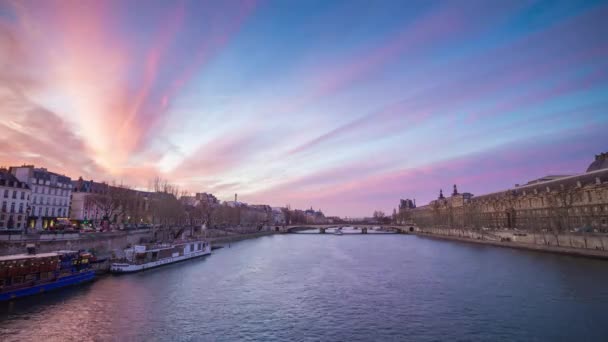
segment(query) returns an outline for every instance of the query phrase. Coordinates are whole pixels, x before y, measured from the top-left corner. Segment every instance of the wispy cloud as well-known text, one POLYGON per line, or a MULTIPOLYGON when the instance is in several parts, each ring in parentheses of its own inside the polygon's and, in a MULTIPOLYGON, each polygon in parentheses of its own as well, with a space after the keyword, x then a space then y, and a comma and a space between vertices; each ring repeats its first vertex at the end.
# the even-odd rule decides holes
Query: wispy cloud
POLYGON ((25 1, 5 1, 0 3, 0 164, 36 163, 78 177, 122 181, 143 189, 151 177, 161 175, 192 191, 211 191, 228 200, 236 191, 249 201, 320 207, 330 214, 366 216, 372 208, 390 210, 401 196, 416 197, 423 202, 453 182, 477 193, 533 178, 551 170, 577 171, 607 143, 600 133, 608 126, 606 115, 608 87, 607 5, 603 1, 538 3, 473 1, 429 3, 385 2, 375 5, 376 11, 355 3, 264 2, 239 0, 218 3, 193 1, 139 3, 128 1, 25 1))

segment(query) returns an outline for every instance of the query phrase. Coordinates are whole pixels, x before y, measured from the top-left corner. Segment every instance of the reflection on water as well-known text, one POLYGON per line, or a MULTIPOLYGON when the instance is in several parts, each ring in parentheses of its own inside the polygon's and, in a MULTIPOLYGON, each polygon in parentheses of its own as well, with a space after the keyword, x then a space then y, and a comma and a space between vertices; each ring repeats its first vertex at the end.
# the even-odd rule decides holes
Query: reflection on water
POLYGON ((0 334, 2 341, 50 340, 141 341, 175 340, 252 341, 321 340, 325 341, 456 340, 605 340, 608 330, 605 308, 608 304, 608 262, 421 238, 404 235, 338 237, 290 234, 261 238, 232 244, 205 259, 194 260, 136 274, 104 277, 91 284, 0 305, 0 334))

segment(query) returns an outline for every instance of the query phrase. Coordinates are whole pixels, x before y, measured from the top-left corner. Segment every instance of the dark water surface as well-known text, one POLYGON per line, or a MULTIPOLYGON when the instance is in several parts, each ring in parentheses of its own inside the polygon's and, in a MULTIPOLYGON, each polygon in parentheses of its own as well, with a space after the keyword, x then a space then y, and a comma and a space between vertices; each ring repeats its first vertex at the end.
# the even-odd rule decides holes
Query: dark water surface
POLYGON ((0 340, 7 341, 357 341, 608 341, 608 262, 422 238, 404 235, 346 236, 293 234, 272 236, 236 243, 207 257, 136 274, 104 277, 89 285, 8 303, 0 303, 0 340))

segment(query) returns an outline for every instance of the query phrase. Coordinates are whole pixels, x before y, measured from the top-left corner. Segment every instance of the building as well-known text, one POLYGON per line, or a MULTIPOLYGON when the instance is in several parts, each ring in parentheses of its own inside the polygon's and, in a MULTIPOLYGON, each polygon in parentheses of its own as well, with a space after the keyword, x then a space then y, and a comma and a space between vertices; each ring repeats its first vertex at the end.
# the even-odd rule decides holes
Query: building
POLYGON ((85 181, 80 177, 77 181, 72 181, 72 191, 70 209, 70 220, 77 224, 88 223, 96 224, 103 218, 102 209, 91 200, 91 196, 96 194, 101 195, 107 193, 108 184, 91 181, 85 181))
POLYGON ((56 173, 51 172, 44 168, 36 168, 32 165, 25 165, 16 167, 10 167, 9 172, 21 182, 25 183, 31 191, 31 208, 28 225, 37 229, 46 229, 55 225, 59 218, 67 218, 69 215, 70 198, 72 189, 72 183, 69 177, 56 173))
POLYGON ((311 208, 305 211, 304 212, 306 219, 306 223, 313 224, 321 224, 325 223, 325 217, 322 211, 321 210, 315 211, 311 206, 311 208))
POLYGON ((608 152, 606 152, 595 156, 595 160, 590 164, 586 172, 590 172, 608 168, 608 152))
POLYGON ((206 203, 210 206, 216 206, 220 204, 220 202, 213 194, 205 193, 196 193, 195 198, 202 203, 206 203))
POLYGON ((27 183, 21 181, 5 169, 0 169, 0 194, 2 202, 2 206, 0 212, 0 230, 5 230, 9 229, 22 230, 28 226, 28 214, 31 209, 29 205, 31 195, 31 191, 27 183))
POLYGON ((90 224, 96 227, 102 226, 102 221, 117 224, 121 223, 126 224, 142 224, 151 222, 150 206, 149 201, 152 194, 148 192, 140 191, 121 186, 110 185, 104 182, 84 181, 81 176, 77 181, 72 182, 72 192, 71 201, 70 220, 77 225, 90 224))
POLYGON ((605 161, 608 155, 604 153, 596 157, 585 173, 571 176, 547 176, 524 185, 497 192, 476 196, 467 193, 461 194, 456 193, 446 199, 441 191, 437 199, 424 206, 404 210, 407 216, 420 227, 429 227, 515 229, 534 231, 550 231, 556 233, 572 231, 595 231, 608 232, 608 165, 605 161))
POLYGON ((280 207, 272 207, 272 221, 271 221, 273 225, 285 225, 286 223, 285 209, 280 207))

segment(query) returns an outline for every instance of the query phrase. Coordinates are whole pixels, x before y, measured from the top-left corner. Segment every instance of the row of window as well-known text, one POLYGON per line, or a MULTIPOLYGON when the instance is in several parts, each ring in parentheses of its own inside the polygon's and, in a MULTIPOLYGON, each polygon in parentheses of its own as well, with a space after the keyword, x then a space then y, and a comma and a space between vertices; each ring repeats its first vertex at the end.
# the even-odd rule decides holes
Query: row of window
POLYGON ((54 188, 33 186, 33 192, 36 193, 46 194, 53 195, 57 195, 67 197, 69 194, 69 190, 60 189, 54 188))
MULTIPOLYGON (((44 212, 44 216, 55 216, 55 212, 60 217, 67 216, 67 208, 53 208, 45 207, 43 213, 43 207, 38 207, 32 206, 30 214, 32 216, 41 216, 44 212)), ((7 213, 5 212, 24 214, 26 209, 23 203, 19 203, 18 210, 16 207, 15 203, 11 203, 9 212, 8 208, 9 210, 6 200, 2 204, 2 213, 7 213)), ((4 214, 1 215, 4 216, 4 214)))
POLYGON ((13 181, 8 181, 5 179, 0 179, 0 186, 4 186, 20 188, 26 188, 26 184, 24 183, 17 182, 13 181))
MULTIPOLYGON (((7 212, 8 210, 8 205, 6 201, 3 201, 1 211, 3 212, 7 212)), ((24 213, 24 204, 19 202, 18 213, 24 213)), ((16 206, 14 202, 11 202, 10 208, 10 212, 13 213, 15 212, 16 206)))
POLYGON ((19 199, 24 200, 26 199, 26 196, 29 200, 29 195, 26 195, 26 193, 27 192, 23 191, 12 190, 12 196, 9 195, 11 195, 11 190, 7 189, 5 189, 4 192, 4 198, 8 198, 10 197, 13 199, 21 198, 19 199))
POLYGON ((25 216, 19 215, 18 214, 15 218, 12 214, 7 218, 5 214, 1 214, 0 217, 0 228, 6 228, 10 229, 17 228, 21 228, 22 224, 25 228, 26 223, 21 221, 23 220, 21 219, 25 220, 25 216))
POLYGON ((67 217, 67 209, 63 208, 35 207, 34 205, 31 212, 31 216, 47 216, 56 217, 54 216, 61 217, 67 217))
MULTIPOLYGON (((46 205, 51 205, 51 201, 52 205, 56 205, 65 206, 68 204, 67 199, 60 199, 52 198, 52 201, 50 197, 46 197, 46 205)), ((44 202, 44 198, 42 197, 37 198, 35 195, 33 198, 33 204, 45 204, 44 202)))
MULTIPOLYGON (((32 183, 36 184, 45 185, 50 185, 51 183, 49 180, 37 179, 32 183)), ((57 182, 56 185, 57 186, 61 188, 72 188, 72 184, 70 183, 63 183, 57 182)))

